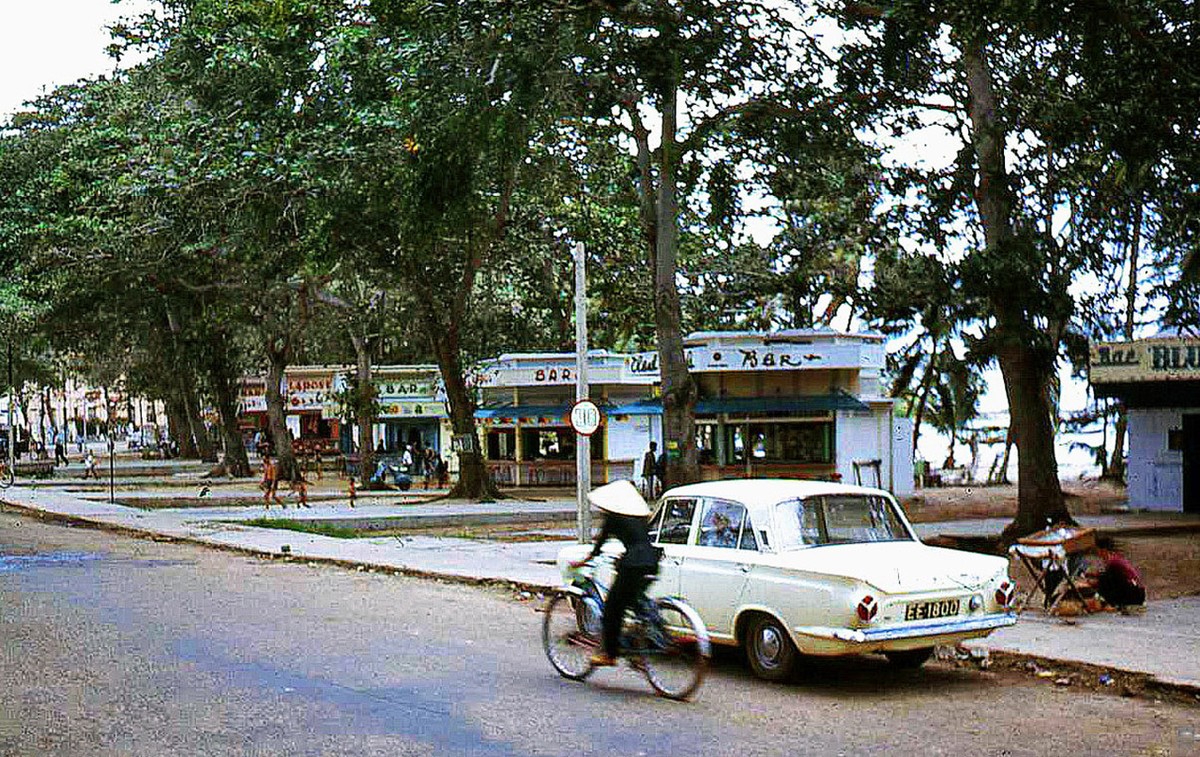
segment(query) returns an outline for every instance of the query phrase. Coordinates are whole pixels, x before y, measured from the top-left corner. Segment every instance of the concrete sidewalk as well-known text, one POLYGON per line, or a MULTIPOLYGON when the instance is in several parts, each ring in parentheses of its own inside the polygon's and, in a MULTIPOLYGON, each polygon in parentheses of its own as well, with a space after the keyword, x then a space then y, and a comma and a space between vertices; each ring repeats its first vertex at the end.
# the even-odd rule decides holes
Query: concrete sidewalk
MULTIPOLYGON (((21 508, 88 523, 251 553, 276 556, 288 552, 294 559, 329 562, 422 575, 509 583, 541 592, 559 585, 554 556, 570 540, 517 542, 427 536, 340 538, 247 526, 238 522, 263 517, 315 520, 331 523, 349 519, 402 520, 409 525, 453 525, 519 517, 538 520, 570 518, 576 510, 573 500, 530 501, 514 499, 491 503, 426 500, 422 491, 368 498, 352 509, 346 499, 313 503, 312 509, 237 507, 213 502, 213 506, 145 510, 97 500, 99 492, 76 492, 67 487, 16 486, 0 493, 0 501, 21 508)), ((1064 620, 1028 613, 1013 627, 1001 629, 977 644, 993 650, 1145 674, 1166 685, 1200 691, 1200 596, 1149 602, 1144 613, 1130 616, 1106 613, 1064 620)), ((1113 532, 1200 529, 1200 518, 1170 514, 1131 513, 1078 518, 1082 524, 1113 532)), ((1007 520, 993 519, 915 524, 922 539, 940 535, 983 536, 998 534, 1007 520)), ((145 493, 125 491, 124 496, 140 497, 145 493)))

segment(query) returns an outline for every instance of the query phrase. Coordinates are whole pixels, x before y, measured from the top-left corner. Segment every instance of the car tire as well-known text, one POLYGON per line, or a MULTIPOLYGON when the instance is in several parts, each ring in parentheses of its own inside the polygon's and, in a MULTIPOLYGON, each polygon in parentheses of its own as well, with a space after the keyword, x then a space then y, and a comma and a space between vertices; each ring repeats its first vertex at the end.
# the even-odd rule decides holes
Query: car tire
POLYGON ((903 669, 918 669, 931 657, 934 651, 933 647, 899 651, 885 652, 884 655, 893 666, 903 669))
POLYGON ((748 622, 743 641, 743 648, 752 671, 759 678, 770 681, 778 682, 790 679, 796 668, 799 654, 786 630, 773 616, 759 615, 748 622))

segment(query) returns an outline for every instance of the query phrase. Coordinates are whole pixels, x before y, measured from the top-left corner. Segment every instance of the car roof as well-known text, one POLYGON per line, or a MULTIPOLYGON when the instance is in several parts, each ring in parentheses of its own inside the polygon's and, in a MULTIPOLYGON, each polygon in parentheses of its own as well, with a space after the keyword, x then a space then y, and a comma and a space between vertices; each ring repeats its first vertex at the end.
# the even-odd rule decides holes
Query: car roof
POLYGON ((880 489, 813 480, 783 479, 761 479, 729 479, 696 483, 671 488, 664 493, 663 497, 692 496, 702 496, 722 498, 744 503, 773 504, 782 501, 823 495, 844 494, 862 494, 890 496, 887 492, 880 489))

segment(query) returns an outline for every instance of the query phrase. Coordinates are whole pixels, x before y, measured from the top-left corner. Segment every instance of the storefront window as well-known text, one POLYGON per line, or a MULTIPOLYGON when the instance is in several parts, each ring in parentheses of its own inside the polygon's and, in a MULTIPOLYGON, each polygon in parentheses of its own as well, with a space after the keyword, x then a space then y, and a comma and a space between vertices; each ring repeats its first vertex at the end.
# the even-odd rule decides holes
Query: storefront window
POLYGON ((726 426, 726 449, 730 464, 745 463, 747 454, 753 462, 832 463, 832 442, 833 424, 828 422, 808 423, 783 423, 757 422, 753 423, 726 426))
POLYGON ((515 460, 516 456, 515 449, 515 429, 498 429, 487 432, 487 460, 515 460))
MULTIPOLYGON (((546 428, 521 428, 521 458, 526 461, 540 460, 574 460, 576 456, 576 433, 568 427, 556 428, 546 428)), ((603 429, 591 436, 590 457, 594 460, 603 460, 603 429)))

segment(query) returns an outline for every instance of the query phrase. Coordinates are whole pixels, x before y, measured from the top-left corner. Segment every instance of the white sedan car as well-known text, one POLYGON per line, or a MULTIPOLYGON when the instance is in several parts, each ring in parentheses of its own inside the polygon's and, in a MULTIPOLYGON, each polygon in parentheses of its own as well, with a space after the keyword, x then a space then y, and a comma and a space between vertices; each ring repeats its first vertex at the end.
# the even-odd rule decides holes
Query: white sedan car
MULTIPOLYGON (((929 546, 920 542, 896 501, 884 490, 813 481, 785 480, 725 480, 681 486, 666 492, 651 519, 651 539, 665 551, 651 594, 680 596, 700 613, 715 643, 742 646, 756 675, 779 681, 790 676, 801 654, 825 656, 882 653, 897 666, 917 667, 930 657, 934 646, 983 636, 1017 621, 1011 606, 1016 588, 1005 558, 929 546)), ((575 545, 561 550, 557 563, 569 582, 572 572, 567 563, 586 554, 587 545, 575 545)))

